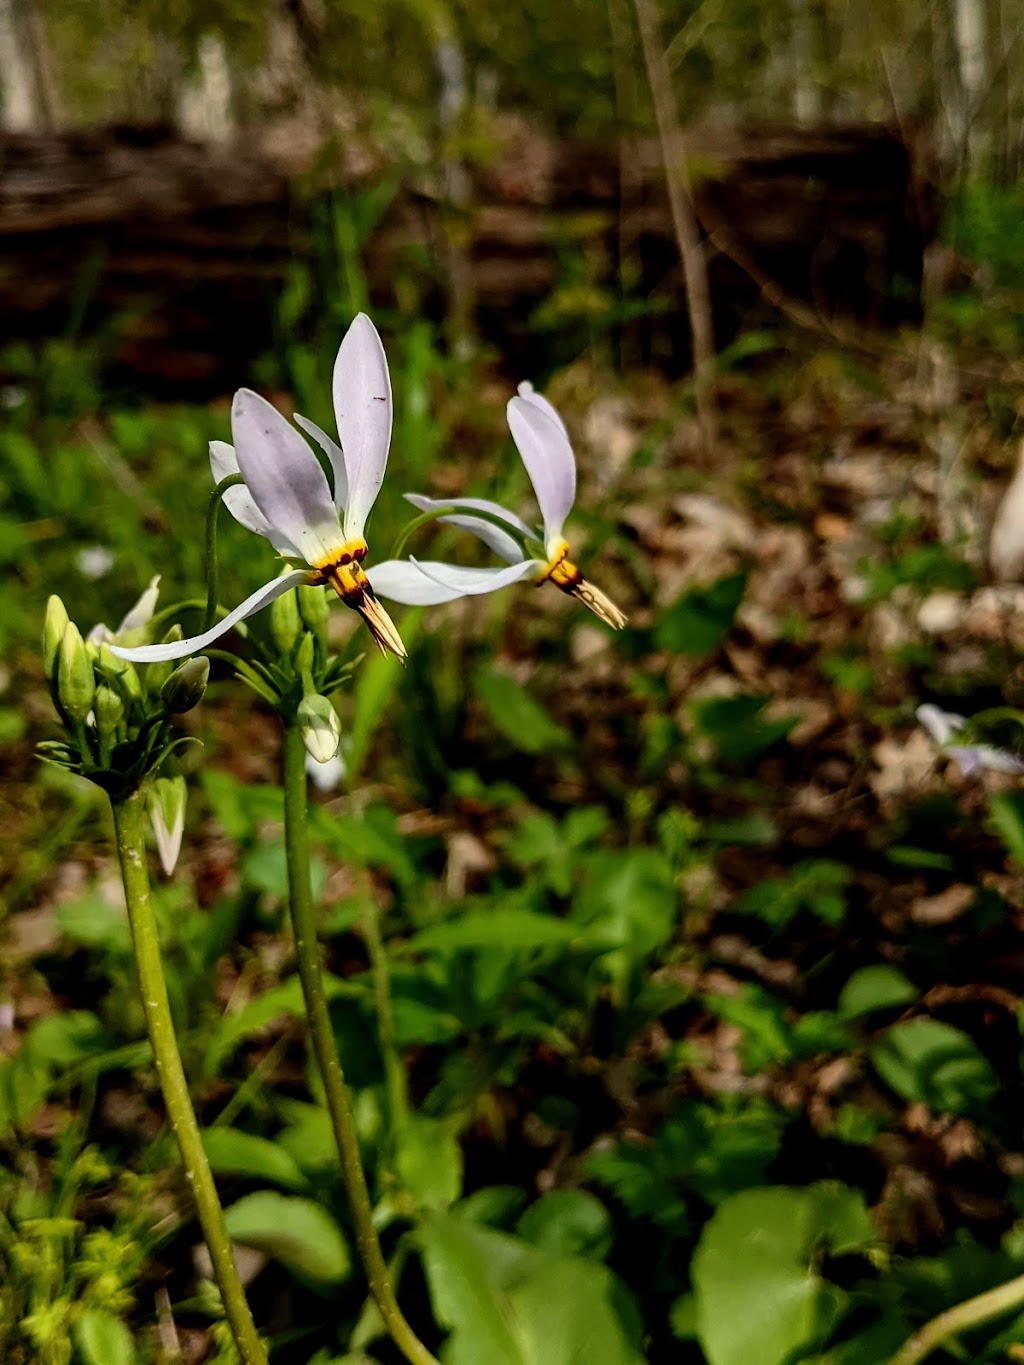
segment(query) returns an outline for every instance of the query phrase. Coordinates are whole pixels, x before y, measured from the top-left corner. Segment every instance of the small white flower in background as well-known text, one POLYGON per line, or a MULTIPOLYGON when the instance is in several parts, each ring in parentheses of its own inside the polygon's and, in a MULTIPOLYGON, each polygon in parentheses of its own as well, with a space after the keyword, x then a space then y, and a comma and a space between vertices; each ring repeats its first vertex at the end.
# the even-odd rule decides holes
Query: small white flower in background
POLYGON ((318 790, 325 793, 337 789, 344 780, 347 770, 346 762, 339 752, 324 762, 320 762, 307 752, 306 763, 306 772, 309 779, 318 790))
POLYGON ((149 790, 148 807, 160 862, 164 873, 169 876, 173 873, 179 856, 182 841, 187 795, 187 790, 184 777, 179 775, 171 778, 159 778, 152 782, 149 790))
POLYGON ((603 592, 585 579, 568 557, 570 548, 562 529, 575 501, 576 483, 575 459, 564 423, 551 403, 523 382, 506 407, 510 430, 535 492, 544 527, 539 533, 511 511, 489 500, 472 498, 441 500, 406 494, 410 502, 424 512, 452 507, 452 513, 439 520, 471 531, 510 566, 506 568, 476 569, 429 561, 410 561, 435 587, 413 579, 400 561, 381 567, 375 584, 386 596, 389 585, 400 581, 407 595, 418 591, 416 602, 426 606, 463 596, 487 593, 532 575, 538 585, 549 580, 585 605, 615 630, 625 626, 627 618, 603 592), (505 529, 474 513, 485 513, 501 522, 505 529), (544 554, 528 553, 523 544, 544 554))
POLYGON ((79 572, 85 577, 92 580, 98 580, 106 576, 112 568, 115 562, 115 555, 109 548, 101 545, 86 546, 78 551, 75 561, 79 572))
POLYGON ((406 652, 396 628, 376 597, 376 592, 399 603, 416 604, 420 598, 408 587, 426 579, 410 563, 385 563, 364 571, 368 550, 364 527, 380 488, 387 463, 392 425, 392 394, 386 357, 377 331, 366 314, 358 314, 340 345, 333 372, 333 395, 340 445, 313 423, 297 415, 295 421, 325 451, 334 474, 333 494, 321 465, 305 440, 268 402, 247 388, 237 391, 230 414, 234 444, 211 442, 210 461, 215 482, 240 472, 245 482, 227 491, 224 501, 232 515, 246 528, 266 538, 293 567, 262 586, 212 628, 190 639, 114 651, 137 663, 173 659, 199 652, 233 627, 297 585, 331 585, 343 602, 361 615, 379 647, 404 659, 406 652))
POLYGON ((984 770, 1015 775, 1024 774, 1024 759, 1008 751, 986 744, 959 744, 955 741, 969 728, 969 721, 961 715, 944 711, 934 704, 926 703, 917 708, 916 717, 942 751, 958 764, 964 776, 972 777, 984 770))
MULTIPOLYGON (((129 646, 135 636, 143 636, 155 612, 159 592, 160 574, 151 579, 147 588, 123 618, 116 630, 112 632, 104 623, 97 624, 89 632, 86 638, 88 643, 99 646, 103 644, 129 646)), ((115 653, 120 653, 121 649, 115 649, 115 653)))

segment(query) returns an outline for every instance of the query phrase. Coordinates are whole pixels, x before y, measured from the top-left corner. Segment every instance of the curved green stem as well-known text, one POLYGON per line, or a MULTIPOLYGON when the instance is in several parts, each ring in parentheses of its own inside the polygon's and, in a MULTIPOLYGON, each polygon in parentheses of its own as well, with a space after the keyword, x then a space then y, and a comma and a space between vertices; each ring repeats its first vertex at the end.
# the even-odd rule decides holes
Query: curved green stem
POLYGON ((406 1074, 396 1043, 394 1017, 391 995, 388 960, 380 925, 380 910, 368 887, 363 921, 364 931, 370 959, 379 1034, 385 1072, 385 1080, 393 1132, 400 1133, 408 1118, 409 1109, 406 1074))
POLYGON ((216 612, 218 589, 217 530, 219 508, 225 494, 230 488, 243 484, 244 480, 241 474, 229 476, 218 483, 209 498, 206 525, 206 556, 207 596, 203 630, 208 629, 212 626, 216 612))
POLYGON ((137 790, 123 800, 112 801, 116 838, 144 1010, 165 1105, 193 1195, 231 1331, 244 1365, 267 1365, 267 1356, 256 1329, 234 1261, 231 1244, 190 1096, 178 1048, 168 998, 146 864, 144 829, 144 800, 137 790))
POLYGON ((349 1093, 335 1043, 320 966, 315 913, 309 871, 305 749, 294 717, 285 722, 284 753, 284 797, 285 837, 291 912, 297 959, 314 1054, 323 1084, 356 1234, 357 1247, 368 1278, 370 1290, 388 1332, 411 1365, 439 1365, 435 1358, 419 1341, 399 1308, 373 1222, 372 1206, 360 1156, 359 1144, 349 1093))
POLYGON ((944 1343, 966 1331, 1009 1313, 1024 1306, 1024 1274, 986 1292, 969 1299, 938 1315, 917 1331, 892 1358, 890 1365, 917 1365, 944 1343))

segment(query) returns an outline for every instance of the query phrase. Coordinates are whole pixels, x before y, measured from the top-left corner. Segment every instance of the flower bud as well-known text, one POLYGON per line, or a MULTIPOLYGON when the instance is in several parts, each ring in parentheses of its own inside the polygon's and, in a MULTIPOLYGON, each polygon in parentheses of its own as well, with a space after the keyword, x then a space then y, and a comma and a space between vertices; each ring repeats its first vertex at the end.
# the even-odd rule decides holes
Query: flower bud
POLYGON ((124 704, 119 694, 109 686, 101 683, 97 686, 93 707, 96 726, 100 734, 105 738, 114 734, 124 715, 124 704))
POLYGON ((327 645, 327 626, 330 610, 325 590, 322 586, 310 586, 304 585, 297 588, 298 609, 303 624, 326 649, 327 645))
POLYGON ((52 679, 62 639, 69 621, 69 617, 62 601, 57 595, 51 595, 47 603, 43 632, 42 649, 44 672, 47 679, 52 679))
POLYGON ((151 784, 148 799, 149 812, 161 865, 165 874, 170 876, 175 868, 181 845, 187 797, 185 778, 179 775, 172 778, 158 778, 151 784))
POLYGON ((339 717, 328 699, 316 693, 304 697, 298 708, 297 716, 304 745, 309 755, 318 763, 327 763, 338 751, 341 730, 339 717))
POLYGON ((301 644, 296 653, 294 661, 294 668, 299 677, 304 680, 310 675, 313 666, 315 651, 315 642, 312 634, 307 631, 303 633, 301 644))
POLYGON ((93 667, 79 629, 73 622, 69 622, 64 631, 58 652, 57 675, 57 693, 60 704, 68 715, 77 721, 84 722, 93 705, 96 689, 93 667))
POLYGON ((283 594, 273 602, 270 613, 272 637, 281 655, 289 659, 302 631, 302 625, 296 593, 292 590, 283 594))
POLYGON ((98 662, 99 669, 106 681, 116 688, 126 700, 142 700, 142 690, 137 671, 132 663, 113 654, 107 642, 99 645, 98 662))
POLYGON ((177 668, 162 686, 160 695, 163 706, 167 713, 172 715, 181 714, 194 708, 201 700, 206 691, 210 667, 209 660, 204 657, 197 657, 188 660, 177 668))
MULTIPOLYGON (((145 678, 147 692, 152 696, 158 695, 165 682, 169 679, 175 667, 174 662, 170 660, 152 661, 147 667, 145 678)), ((183 631, 180 625, 175 624, 167 632, 160 643, 164 644, 178 642, 184 638, 183 631)))

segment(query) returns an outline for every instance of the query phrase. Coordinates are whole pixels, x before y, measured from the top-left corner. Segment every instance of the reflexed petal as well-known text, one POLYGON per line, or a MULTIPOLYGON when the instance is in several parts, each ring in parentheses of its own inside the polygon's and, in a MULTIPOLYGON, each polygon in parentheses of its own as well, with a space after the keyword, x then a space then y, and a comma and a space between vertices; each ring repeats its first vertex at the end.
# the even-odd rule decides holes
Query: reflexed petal
MULTIPOLYGON (((256 505, 245 485, 236 485, 226 491, 222 499, 225 506, 236 521, 247 529, 268 539, 281 554, 301 557, 297 548, 289 538, 273 528, 256 505)), ((233 446, 224 441, 214 440, 209 443, 210 466, 215 487, 226 478, 241 473, 233 446)))
POLYGON ((116 634, 121 635, 133 630, 141 629, 149 623, 155 611, 159 593, 160 575, 155 575, 150 581, 148 586, 131 609, 126 613, 119 626, 116 634))
POLYGON ((379 597, 407 606, 431 606, 450 602, 463 595, 459 590, 446 587, 427 575, 407 560, 390 560, 371 566, 365 573, 375 594, 379 597))
POLYGON ((155 662, 181 658, 200 652, 244 619, 256 613, 287 591, 306 581, 308 573, 301 569, 291 571, 264 585, 210 629, 195 637, 163 644, 146 645, 128 649, 113 645, 109 646, 115 655, 133 662, 155 662))
POLYGON ((319 445, 329 458, 334 476, 334 501, 339 512, 343 512, 348 500, 348 483, 343 453, 340 446, 314 422, 296 413, 293 418, 297 425, 319 445))
POLYGON ((412 562, 440 586, 446 588, 456 597, 486 594, 518 581, 547 567, 544 561, 529 559, 506 568, 494 569, 470 568, 446 564, 435 561, 418 561, 412 558, 412 562))
POLYGON ((522 545, 509 534, 492 523, 477 517, 456 514, 439 518, 442 523, 452 525, 468 531, 478 538, 501 558, 511 564, 520 562, 525 558, 522 545))
POLYGON ((347 473, 348 498, 344 518, 345 539, 362 537, 366 521, 384 477, 392 431, 392 395, 386 356, 378 333, 367 315, 360 313, 353 321, 340 346, 333 371, 333 395, 337 425, 347 473))
POLYGON ((575 459, 563 427, 549 416, 535 401, 535 395, 530 398, 517 397, 510 400, 507 406, 507 416, 510 429, 535 491, 544 522, 545 547, 549 555, 553 555, 555 543, 561 539, 563 525, 575 499, 575 459))
POLYGON ((537 533, 515 514, 491 500, 471 497, 460 497, 449 499, 435 499, 422 495, 405 493, 406 500, 423 512, 428 512, 448 508, 459 511, 464 510, 484 512, 502 520, 513 529, 531 539, 537 539, 537 533))
POLYGON ((325 474, 309 446, 273 406, 249 389, 238 390, 232 406, 232 427, 236 459, 253 500, 272 528, 287 537, 308 564, 328 562, 342 547, 343 541, 334 504, 325 474))
POLYGON ((528 381, 524 381, 518 385, 518 393, 520 397, 529 402, 552 418, 561 429, 568 441, 568 433, 562 418, 552 403, 546 398, 535 391, 533 385, 528 381))

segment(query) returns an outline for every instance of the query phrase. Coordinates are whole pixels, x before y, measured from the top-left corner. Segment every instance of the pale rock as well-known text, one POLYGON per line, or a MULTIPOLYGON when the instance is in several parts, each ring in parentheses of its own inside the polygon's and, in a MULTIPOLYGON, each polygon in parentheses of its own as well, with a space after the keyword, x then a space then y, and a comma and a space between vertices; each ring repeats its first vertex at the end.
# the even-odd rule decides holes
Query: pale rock
POLYGON ((989 563, 994 579, 1004 583, 1019 582, 1024 573, 1024 445, 1022 445, 1016 471, 1008 486, 996 512, 990 535, 988 553, 989 563))
POLYGON ((947 633, 957 628, 962 622, 967 612, 967 603, 961 595, 950 591, 940 591, 930 594, 921 604, 917 613, 917 624, 925 633, 934 635, 947 633))

